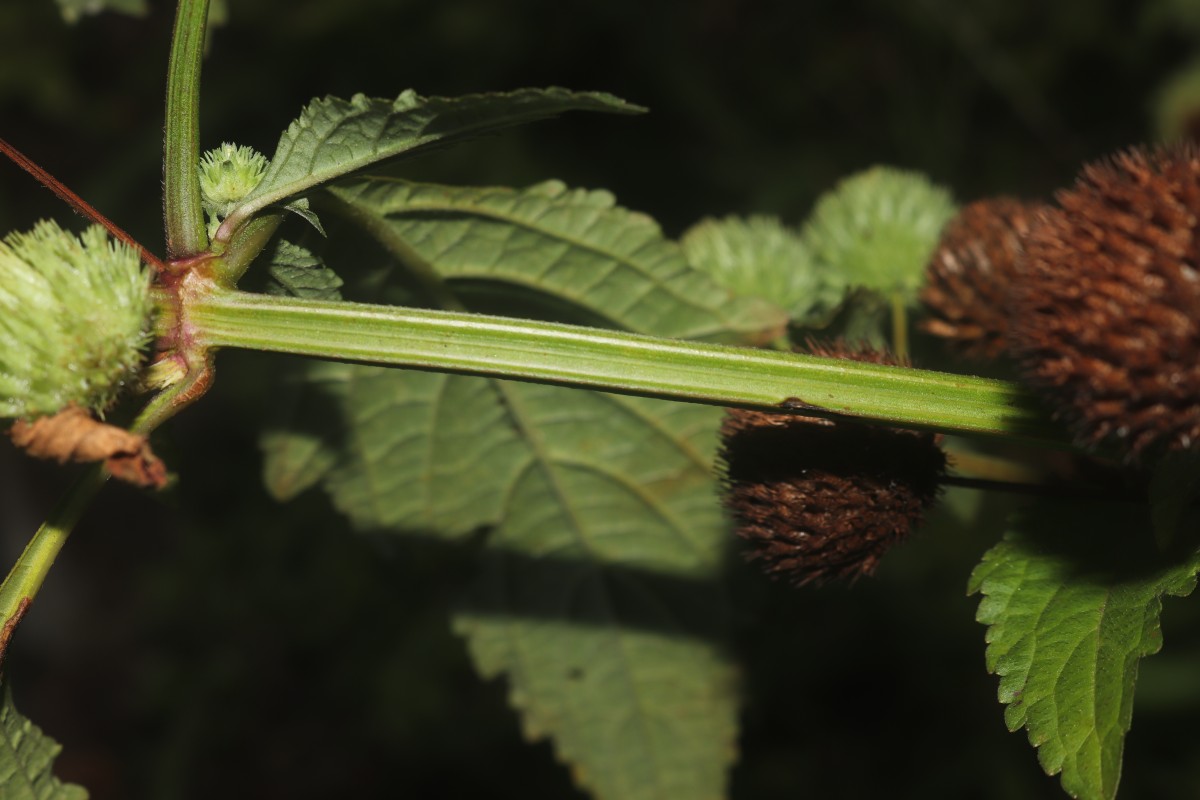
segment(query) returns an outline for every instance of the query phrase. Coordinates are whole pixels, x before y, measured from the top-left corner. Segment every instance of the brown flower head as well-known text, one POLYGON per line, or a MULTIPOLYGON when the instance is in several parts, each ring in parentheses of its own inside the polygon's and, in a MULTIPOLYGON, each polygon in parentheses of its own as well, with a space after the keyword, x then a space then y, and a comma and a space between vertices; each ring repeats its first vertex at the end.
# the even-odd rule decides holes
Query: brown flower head
POLYGON ((1149 152, 1133 150, 1085 167, 1075 185, 1057 195, 1058 207, 1039 215, 1025 240, 1026 256, 1010 302, 1012 348, 1030 382, 1045 391, 1060 415, 1072 422, 1081 440, 1092 445, 1106 439, 1123 443, 1132 459, 1150 451, 1190 449, 1200 438, 1200 152, 1193 145, 1149 152))
MULTIPOLYGON (((729 408, 721 432, 726 506, 736 521, 737 533, 754 547, 747 557, 760 562, 767 573, 803 584, 872 575, 886 551, 907 536, 936 497, 947 460, 931 434, 800 416, 729 408)), ((815 348, 813 354, 895 365, 895 359, 873 351, 853 351, 840 344, 830 348, 815 348)))
POLYGON ((1001 355, 1007 347, 1008 316, 1005 309, 1007 293, 1014 280, 1022 247, 1021 243, 1041 205, 1021 202, 1009 196, 977 201, 966 206, 943 230, 939 244, 929 265, 921 299, 931 315, 921 326, 925 331, 955 343, 970 358, 991 359, 1001 355))

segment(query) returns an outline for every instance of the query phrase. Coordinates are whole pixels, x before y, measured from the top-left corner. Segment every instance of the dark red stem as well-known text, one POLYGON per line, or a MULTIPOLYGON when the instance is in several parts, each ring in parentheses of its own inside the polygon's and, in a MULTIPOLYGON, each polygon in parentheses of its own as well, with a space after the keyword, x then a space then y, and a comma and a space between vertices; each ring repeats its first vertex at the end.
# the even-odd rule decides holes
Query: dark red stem
POLYGON ((7 157, 73 208, 76 212, 107 229, 112 236, 137 250, 142 260, 153 267, 157 272, 162 273, 166 268, 162 260, 149 251, 127 233, 37 164, 3 139, 0 139, 0 153, 7 157))

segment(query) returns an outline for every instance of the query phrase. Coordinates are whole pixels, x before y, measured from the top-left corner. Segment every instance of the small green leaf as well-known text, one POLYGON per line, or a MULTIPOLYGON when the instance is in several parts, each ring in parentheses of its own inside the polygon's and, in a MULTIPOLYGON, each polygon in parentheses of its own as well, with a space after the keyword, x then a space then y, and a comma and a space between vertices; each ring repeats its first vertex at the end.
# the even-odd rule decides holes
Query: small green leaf
POLYGON ((4 683, 3 698, 0 708, 0 796, 7 800, 86 800, 87 792, 80 786, 62 783, 52 773, 53 762, 61 750, 60 746, 16 710, 9 685, 4 683))
POLYGON ((267 268, 270 281, 267 289, 268 293, 329 300, 341 299, 342 279, 317 256, 302 246, 280 239, 275 244, 270 256, 267 268))
POLYGON ((1005 721, 1012 732, 1024 726, 1047 774, 1062 774, 1063 789, 1073 797, 1103 800, 1114 797, 1119 783, 1124 737, 1129 729, 1139 660, 1161 649, 1160 611, 1163 595, 1186 595, 1193 589, 1200 559, 1194 552, 1181 560, 1162 557, 1153 543, 1146 507, 1133 504, 1053 504, 1045 501, 1032 508, 984 558, 971 577, 969 591, 983 595, 976 618, 987 626, 987 666, 1000 677, 999 699, 1006 704, 1005 721))
POLYGON ((721 220, 705 219, 686 231, 680 242, 690 263, 713 277, 722 285, 739 295, 761 298, 786 309, 793 324, 803 327, 817 326, 828 318, 841 302, 846 290, 844 278, 840 273, 818 271, 811 254, 798 234, 786 227, 776 217, 758 216, 743 218, 731 216, 721 220))
POLYGON ((283 206, 284 209, 298 216, 310 225, 322 236, 327 236, 326 232, 318 216, 309 208, 309 202, 306 196, 294 201, 283 206))
POLYGON ((352 216, 414 271, 433 269, 455 292, 475 291, 493 298, 500 292, 510 301, 520 294, 525 302, 546 301, 575 311, 567 320, 680 338, 767 342, 782 333, 787 315, 776 305, 754 298, 737 298, 702 272, 689 266, 679 245, 664 238, 657 224, 650 217, 619 207, 610 192, 571 190, 555 181, 520 190, 504 188, 456 188, 369 177, 334 187, 329 193, 352 210, 352 216))
POLYGON ((1195 116, 1200 107, 1200 60, 1193 60, 1171 75, 1156 92, 1154 107, 1155 129, 1159 139, 1166 141, 1175 141, 1187 138, 1195 116))
POLYGON ((60 9, 64 19, 70 23, 76 22, 85 15, 97 14, 106 11, 110 11, 135 16, 144 16, 148 11, 147 0, 57 0, 60 9))
POLYGON ((842 275, 849 284, 874 290, 890 296, 898 292, 911 303, 923 283, 926 267, 938 242, 941 230, 957 210, 948 191, 934 185, 922 174, 883 167, 875 167, 845 179, 833 190, 819 198, 803 230, 803 240, 810 250, 821 272, 842 275))
POLYGON ((283 134, 263 180, 226 223, 235 226, 259 210, 386 159, 408 156, 503 128, 549 117, 572 110, 636 113, 644 110, 603 92, 575 92, 555 87, 546 89, 522 89, 505 93, 467 95, 455 98, 423 97, 408 89, 392 101, 356 95, 348 101, 333 97, 314 100, 283 134))

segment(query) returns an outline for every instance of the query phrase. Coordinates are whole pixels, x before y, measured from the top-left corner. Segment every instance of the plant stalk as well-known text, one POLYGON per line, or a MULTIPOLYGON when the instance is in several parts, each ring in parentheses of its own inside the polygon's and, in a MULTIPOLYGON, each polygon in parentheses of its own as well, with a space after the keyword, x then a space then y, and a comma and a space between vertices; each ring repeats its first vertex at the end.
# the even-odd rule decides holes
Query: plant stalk
POLYGON ((271 296, 218 289, 190 299, 185 313, 198 346, 233 347, 349 361, 531 381, 708 404, 749 407, 818 416, 859 418, 868 421, 961 434, 1000 437, 1060 448, 1070 446, 1066 436, 1022 387, 1004 381, 699 342, 667 339, 585 327, 454 312, 271 296))
POLYGON ((177 10, 168 69, 164 149, 164 219, 168 259, 179 259, 197 255, 205 251, 209 245, 199 186, 199 94, 203 49, 210 0, 180 0, 177 10))
MULTIPOLYGON (((64 494, 46 520, 30 539, 18 560, 0 586, 0 666, 3 661, 16 626, 35 597, 81 515, 110 476, 101 463, 90 466, 64 494)), ((183 407, 187 398, 195 394, 210 377, 206 369, 195 371, 179 384, 156 395, 145 407, 130 427, 130 432, 148 435, 159 425, 183 407)))

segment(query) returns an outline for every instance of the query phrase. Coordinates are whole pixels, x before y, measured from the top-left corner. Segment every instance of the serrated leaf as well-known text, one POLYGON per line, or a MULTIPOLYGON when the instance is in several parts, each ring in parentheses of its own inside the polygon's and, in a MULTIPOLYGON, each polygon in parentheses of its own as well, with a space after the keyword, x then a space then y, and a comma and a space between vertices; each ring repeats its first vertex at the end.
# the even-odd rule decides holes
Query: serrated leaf
POLYGON ((518 124, 535 121, 573 110, 636 113, 644 110, 603 92, 576 92, 554 87, 546 89, 520 89, 512 92, 466 95, 454 98, 422 97, 410 89, 392 100, 355 95, 349 101, 333 97, 313 100, 284 132, 263 180, 229 217, 240 221, 267 207, 384 160, 411 155, 518 124))
POLYGON ((275 242, 267 264, 267 269, 270 282, 267 289, 269 293, 325 300, 336 300, 341 298, 342 279, 317 256, 302 246, 280 239, 275 242))
POLYGON ((328 384, 322 402, 304 395, 328 416, 336 401, 346 437, 339 443, 291 434, 267 440, 269 481, 288 494, 321 478, 337 506, 361 526, 457 537, 483 526, 496 526, 482 555, 485 565, 467 610, 455 616, 484 675, 507 674, 529 737, 550 736, 580 782, 604 798, 721 798, 734 748, 736 703, 731 667, 721 654, 726 601, 717 582, 718 556, 728 533, 714 496, 709 463, 720 412, 712 408, 451 375, 424 374, 338 364, 319 367, 328 384), (270 448, 291 447, 290 458, 270 448))
POLYGON ((1200 559, 1196 554, 1170 560, 1157 554, 1145 507, 1132 504, 1057 504, 1042 502, 1029 511, 984 558, 971 577, 969 591, 983 594, 976 619, 988 626, 987 666, 1000 677, 999 699, 1006 704, 1005 721, 1011 731, 1025 727, 1047 774, 1060 774, 1064 790, 1073 797, 1104 799, 1115 797, 1119 781, 1124 738, 1129 729, 1139 660, 1161 649, 1160 611, 1163 595, 1186 595, 1193 589, 1200 559))
POLYGON ((848 284, 881 292, 889 296, 897 292, 911 303, 924 281, 925 270, 938 242, 941 230, 957 210, 950 194, 920 174, 884 167, 875 167, 851 176, 820 197, 803 229, 802 237, 824 275, 826 271, 842 275, 848 284))
MULTIPOLYGON (((314 367, 315 391, 300 396, 309 412, 268 442, 268 478, 276 495, 288 495, 319 481, 356 526, 454 538, 487 528, 480 576, 456 622, 484 675, 507 675, 528 736, 549 736, 577 779, 601 798, 721 798, 734 752, 736 705, 732 671, 724 656, 725 598, 717 578, 727 527, 714 496, 711 460, 720 412, 713 408, 470 377, 326 364, 314 367)), ((614 207, 607 193, 569 192, 554 183, 523 190, 463 190, 363 181, 334 191, 390 250, 455 291, 472 282, 542 294, 644 332, 671 335, 690 332, 731 339, 725 308, 689 300, 691 293, 727 298, 730 294, 690 267, 650 220, 614 207)))
POLYGON ((452 286, 470 283, 494 294, 499 289, 552 298, 583 313, 587 321, 635 331, 682 338, 765 341, 780 335, 786 323, 786 313, 774 304, 753 298, 738 298, 702 272, 690 267, 679 245, 664 238, 658 225, 649 217, 617 206, 610 192, 568 189, 559 182, 548 182, 522 190, 503 188, 457 188, 370 177, 330 188, 330 194, 353 209, 355 219, 369 221, 368 230, 400 258, 429 265, 452 286))
POLYGON ((530 738, 552 737, 559 756, 572 765, 575 779, 598 797, 626 800, 723 797, 727 770, 734 757, 735 701, 732 669, 720 653, 726 610, 716 570, 725 530, 710 478, 711 439, 720 413, 714 409, 593 393, 573 393, 554 387, 506 383, 505 401, 518 425, 530 431, 531 457, 512 485, 505 515, 489 542, 489 553, 466 610, 456 615, 456 629, 468 638, 474 659, 484 676, 507 675, 513 704, 523 712, 523 727, 530 738))
POLYGON ((17 711, 13 703, 10 687, 6 683, 3 688, 3 699, 0 708, 0 796, 8 800, 86 800, 87 792, 80 786, 62 783, 53 775, 52 765, 62 748, 17 711))
POLYGON ((786 309, 793 324, 803 327, 815 326, 826 320, 841 302, 846 290, 845 280, 840 273, 819 271, 810 252, 797 233, 786 227, 775 217, 763 216, 739 217, 731 216, 723 219, 704 219, 686 231, 680 241, 690 264, 712 276, 719 283, 739 295, 760 298, 786 309))

